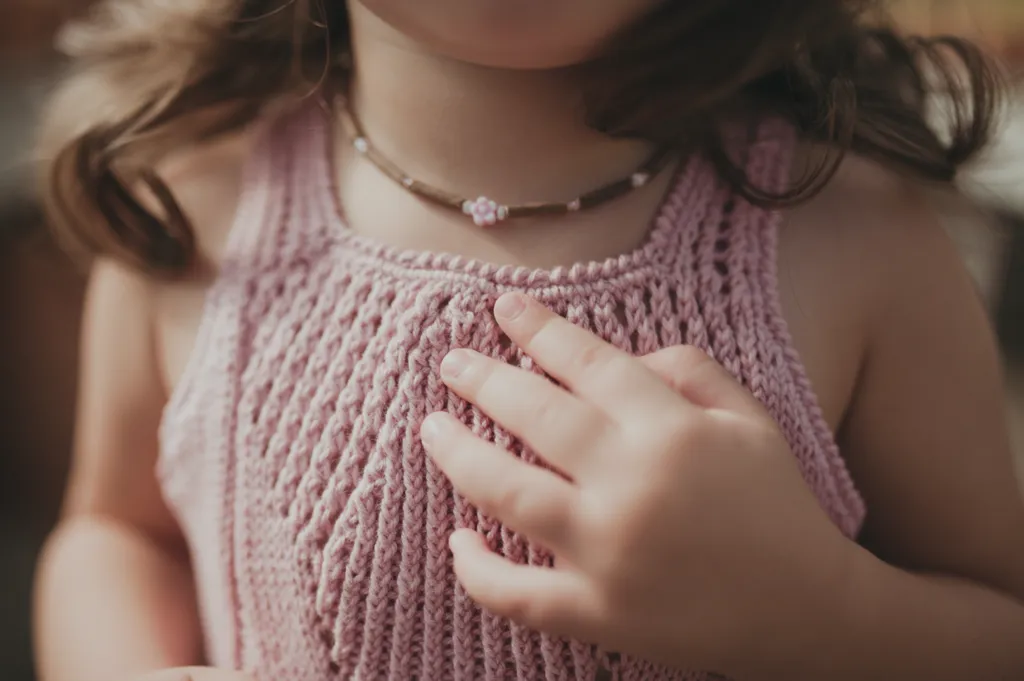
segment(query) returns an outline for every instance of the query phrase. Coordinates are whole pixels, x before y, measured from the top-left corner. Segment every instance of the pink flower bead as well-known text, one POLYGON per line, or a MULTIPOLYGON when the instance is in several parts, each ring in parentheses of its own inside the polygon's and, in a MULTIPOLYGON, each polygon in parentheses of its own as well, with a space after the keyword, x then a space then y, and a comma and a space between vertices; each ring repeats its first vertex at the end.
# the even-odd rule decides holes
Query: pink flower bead
POLYGON ((466 201, 463 206, 463 212, 472 218, 477 226, 488 226, 493 225, 505 218, 505 210, 497 202, 482 196, 473 201, 466 201))

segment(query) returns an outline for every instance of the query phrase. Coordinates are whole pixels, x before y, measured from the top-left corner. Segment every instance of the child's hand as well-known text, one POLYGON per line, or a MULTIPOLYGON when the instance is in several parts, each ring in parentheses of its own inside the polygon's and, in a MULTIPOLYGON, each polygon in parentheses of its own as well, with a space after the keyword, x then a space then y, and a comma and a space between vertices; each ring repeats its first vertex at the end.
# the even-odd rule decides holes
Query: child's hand
POLYGON ((447 384, 527 443, 566 478, 528 464, 477 438, 450 416, 435 413, 424 422, 423 441, 458 490, 485 512, 551 550, 556 555, 556 569, 517 566, 490 552, 478 535, 464 530, 452 537, 457 575, 469 594, 485 608, 534 628, 685 667, 732 673, 756 660, 769 664, 781 650, 795 650, 814 641, 795 639, 835 612, 854 547, 828 519, 803 480, 784 437, 759 403, 712 360, 693 348, 677 347, 638 361, 523 297, 511 295, 503 297, 494 311, 507 335, 568 390, 563 390, 541 377, 463 350, 452 353, 441 368, 447 384))

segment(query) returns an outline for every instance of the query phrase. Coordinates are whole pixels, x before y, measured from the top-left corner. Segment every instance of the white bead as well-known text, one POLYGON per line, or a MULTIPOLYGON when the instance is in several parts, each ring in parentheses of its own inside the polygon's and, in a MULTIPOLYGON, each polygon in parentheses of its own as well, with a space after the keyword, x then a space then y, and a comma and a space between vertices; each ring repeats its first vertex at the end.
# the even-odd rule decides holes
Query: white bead
POLYGON ((369 145, 366 139, 362 137, 358 137, 353 140, 353 145, 355 149, 359 152, 363 154, 368 153, 369 145))
POLYGON ((497 210, 497 216, 498 220, 503 220, 507 219, 509 210, 507 206, 499 206, 497 210))
POLYGON ((636 173, 632 175, 631 180, 632 186, 635 188, 639 188, 643 186, 647 183, 649 179, 649 175, 645 173, 636 173))
POLYGON ((571 212, 576 212, 581 210, 581 199, 575 199, 567 204, 567 209, 571 212))
POLYGON ((462 209, 463 213, 467 215, 471 215, 473 211, 474 202, 470 201, 471 200, 466 200, 462 205, 462 209))
POLYGON ((407 188, 411 188, 414 184, 414 182, 413 178, 407 177, 405 177, 402 181, 403 186, 407 188))

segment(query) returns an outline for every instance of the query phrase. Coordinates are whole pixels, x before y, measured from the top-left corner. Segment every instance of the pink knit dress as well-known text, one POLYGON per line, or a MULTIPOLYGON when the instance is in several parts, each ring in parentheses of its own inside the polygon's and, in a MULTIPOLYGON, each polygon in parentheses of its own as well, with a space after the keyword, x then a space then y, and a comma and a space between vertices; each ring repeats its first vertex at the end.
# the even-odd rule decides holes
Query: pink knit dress
MULTIPOLYGON (((644 242, 632 252, 610 260, 551 270, 501 267, 448 255, 401 251, 352 233, 345 225, 334 197, 327 118, 319 108, 311 107, 270 127, 250 161, 247 184, 221 273, 209 294, 194 354, 164 416, 159 473, 163 490, 190 543, 209 656, 213 665, 255 671, 262 681, 592 681, 605 675, 625 681, 705 679, 704 673, 671 670, 524 629, 479 610, 456 583, 446 539, 456 527, 483 531, 494 548, 515 561, 543 564, 549 557, 461 499, 425 454, 417 433, 426 414, 447 409, 483 436, 528 457, 521 446, 476 410, 450 394, 437 377, 440 361, 451 348, 471 348, 528 367, 521 353, 503 342, 490 310, 502 291, 524 290, 577 324, 638 355, 683 343, 699 346, 717 359, 764 403, 783 428, 806 479, 831 518, 848 536, 856 535, 865 513, 789 337, 780 309, 776 276, 777 214, 750 206, 727 189, 705 161, 694 158, 680 172, 644 242)), ((759 185, 779 189, 786 181, 793 139, 784 126, 764 124, 745 146, 748 171, 759 185)))

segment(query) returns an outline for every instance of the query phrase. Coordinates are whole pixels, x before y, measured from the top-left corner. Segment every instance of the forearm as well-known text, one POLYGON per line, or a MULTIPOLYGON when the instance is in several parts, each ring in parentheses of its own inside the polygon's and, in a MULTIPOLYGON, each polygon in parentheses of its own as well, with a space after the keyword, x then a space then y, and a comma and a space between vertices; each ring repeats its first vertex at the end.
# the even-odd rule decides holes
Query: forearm
POLYGON ((903 681, 907 679, 926 679, 933 681, 1015 681, 1024 678, 1024 604, 1007 595, 968 581, 953 578, 910 574, 867 555, 851 572, 848 592, 836 608, 808 618, 809 632, 803 640, 812 643, 802 654, 794 649, 785 666, 763 677, 751 674, 748 681, 866 681, 903 681))
POLYGON ((42 558, 37 579, 36 610, 36 650, 41 681, 106 681, 130 677, 141 671, 199 663, 201 652, 199 628, 191 577, 186 562, 143 535, 113 521, 86 518, 69 521, 52 536, 42 558))

